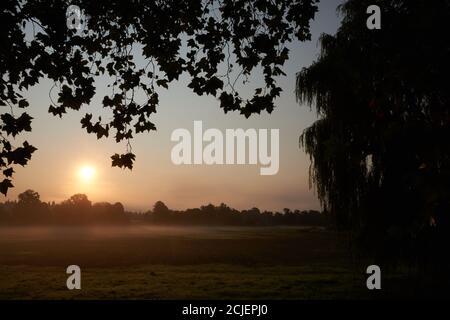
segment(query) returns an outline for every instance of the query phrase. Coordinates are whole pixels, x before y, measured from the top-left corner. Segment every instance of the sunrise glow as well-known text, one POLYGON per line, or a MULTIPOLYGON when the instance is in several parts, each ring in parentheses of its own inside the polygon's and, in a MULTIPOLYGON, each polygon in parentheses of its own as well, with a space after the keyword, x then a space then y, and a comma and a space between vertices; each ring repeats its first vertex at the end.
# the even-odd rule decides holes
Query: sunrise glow
POLYGON ((79 173, 80 180, 86 183, 92 182, 95 176, 95 169, 91 166, 84 166, 80 168, 79 173))

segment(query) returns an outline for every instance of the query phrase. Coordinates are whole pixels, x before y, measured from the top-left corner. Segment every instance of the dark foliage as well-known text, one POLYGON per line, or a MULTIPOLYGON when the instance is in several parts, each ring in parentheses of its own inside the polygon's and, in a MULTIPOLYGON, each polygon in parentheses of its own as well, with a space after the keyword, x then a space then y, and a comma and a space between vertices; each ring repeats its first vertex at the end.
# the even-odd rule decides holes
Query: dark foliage
POLYGON ((153 211, 149 211, 144 215, 134 215, 134 219, 148 223, 159 224, 192 225, 223 225, 246 226, 262 226, 285 225, 325 226, 328 226, 329 221, 326 215, 315 210, 304 211, 285 209, 281 212, 261 211, 257 208, 241 211, 231 208, 223 203, 218 206, 211 204, 206 205, 199 208, 194 208, 183 210, 170 210, 163 202, 159 201, 155 203, 153 211))
POLYGON ((445 283, 450 263, 447 245, 450 241, 450 145, 448 141, 450 134, 450 83, 447 78, 450 70, 448 31, 450 16, 450 2, 441 0, 430 2, 425 0, 407 1, 379 0, 375 1, 349 0, 341 8, 343 22, 335 36, 323 35, 321 39, 321 55, 313 65, 302 70, 297 76, 297 96, 300 101, 316 106, 320 119, 305 131, 300 142, 312 159, 310 175, 325 209, 331 213, 338 225, 352 231, 357 243, 379 263, 404 259, 415 264, 425 260, 430 268, 425 274, 436 276, 437 282, 445 283), (375 3, 382 8, 382 30, 367 30, 366 25, 366 7, 375 3))
POLYGON ((58 204, 41 202, 38 193, 32 190, 28 190, 18 195, 18 201, 10 202, 0 203, 0 224, 7 225, 46 225, 51 224, 74 225, 105 224, 125 224, 129 222, 129 218, 124 209, 123 205, 120 203, 111 204, 106 202, 92 204, 85 194, 77 194, 58 204))
POLYGON ((309 24, 317 9, 316 0, 188 0, 151 1, 129 0, 79 0, 75 1, 55 0, 48 1, 38 0, 2 0, 0 4, 0 105, 3 109, 0 126, 0 168, 5 178, 0 184, 0 192, 5 194, 12 185, 13 164, 25 165, 36 148, 25 142, 19 147, 12 146, 8 138, 30 130, 32 118, 25 112, 14 113, 13 108, 25 109, 31 104, 21 94, 45 77, 54 82, 50 95, 52 102, 47 111, 59 118, 69 110, 79 110, 82 105, 89 105, 96 92, 95 77, 104 76, 110 79, 111 94, 103 97, 103 107, 109 109, 112 118, 103 119, 88 112, 81 120, 82 127, 99 139, 113 134, 116 142, 126 141, 126 153, 112 155, 112 166, 132 169, 135 156, 131 150, 130 140, 135 134, 157 129, 150 117, 156 112, 159 101, 158 90, 169 88, 169 84, 184 74, 188 76, 190 88, 198 95, 211 95, 216 97, 225 112, 236 110, 246 116, 263 111, 271 112, 274 107, 274 99, 280 95, 281 89, 276 83, 276 77, 284 74, 281 68, 290 55, 285 43, 295 39, 302 41, 310 38, 309 24), (265 86, 256 90, 254 96, 245 100, 234 87, 238 79, 246 80, 257 67, 263 71, 265 86), (81 23, 85 28, 81 31, 67 28, 66 11, 69 5, 78 5, 83 11, 85 18, 81 23), (141 50, 146 62, 145 66, 136 65, 135 54, 141 50), (27 26, 33 30, 31 35, 24 32, 27 26), (146 98, 139 102, 138 95, 146 98))
POLYGON ((106 224, 117 224, 140 223, 178 225, 211 225, 259 226, 284 225, 328 226, 328 217, 324 214, 314 210, 306 211, 284 209, 282 213, 266 211, 262 212, 257 208, 239 211, 224 204, 217 206, 211 204, 198 208, 188 209, 183 211, 171 210, 161 201, 157 201, 152 210, 145 213, 139 213, 125 212, 123 205, 119 203, 112 204, 105 202, 92 204, 84 194, 77 194, 58 204, 41 202, 38 193, 31 190, 27 190, 19 195, 18 201, 0 203, 0 225, 21 225, 52 224, 75 225, 106 224))

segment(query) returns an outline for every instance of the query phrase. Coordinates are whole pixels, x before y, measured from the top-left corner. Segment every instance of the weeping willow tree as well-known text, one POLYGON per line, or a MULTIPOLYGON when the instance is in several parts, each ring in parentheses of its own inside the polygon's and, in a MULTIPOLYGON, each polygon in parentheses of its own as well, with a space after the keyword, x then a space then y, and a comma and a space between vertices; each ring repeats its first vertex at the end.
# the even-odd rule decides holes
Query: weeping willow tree
POLYGON ((311 158, 310 176, 323 206, 335 219, 337 226, 351 230, 358 244, 375 257, 396 258, 434 251, 439 257, 446 256, 449 230, 450 168, 449 164, 450 144, 450 118, 449 114, 450 90, 450 47, 447 24, 450 19, 450 2, 441 0, 431 2, 423 0, 370 1, 362 0, 350 0, 338 7, 343 19, 336 35, 321 35, 321 53, 314 63, 297 74, 296 93, 299 102, 316 108, 319 120, 305 130, 300 139, 301 145, 311 158), (381 30, 369 30, 366 26, 367 6, 377 4, 381 9, 381 30))

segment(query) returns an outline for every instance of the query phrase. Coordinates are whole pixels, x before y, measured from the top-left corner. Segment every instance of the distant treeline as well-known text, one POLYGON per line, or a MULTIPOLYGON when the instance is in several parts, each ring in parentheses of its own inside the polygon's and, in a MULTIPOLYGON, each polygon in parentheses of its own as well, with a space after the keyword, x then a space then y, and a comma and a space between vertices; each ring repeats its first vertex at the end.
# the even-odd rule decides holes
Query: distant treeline
POLYGON ((326 225, 328 220, 326 215, 314 210, 304 211, 285 209, 281 212, 261 211, 257 208, 241 211, 231 208, 223 203, 218 206, 211 204, 197 208, 182 210, 171 210, 162 201, 157 201, 152 210, 142 215, 133 215, 134 219, 145 221, 156 224, 204 225, 235 225, 258 226, 283 225, 306 225, 321 226, 326 225))
POLYGON ((17 201, 8 201, 0 204, 0 225, 36 225, 40 224, 75 225, 102 224, 127 224, 131 223, 154 224, 187 225, 224 225, 247 226, 292 225, 323 226, 328 224, 328 215, 312 210, 304 211, 285 209, 281 212, 261 211, 257 208, 241 211, 231 208, 223 203, 217 206, 211 204, 197 208, 182 210, 171 210, 162 202, 157 200, 152 209, 144 213, 138 212, 127 212, 119 201, 114 204, 103 202, 93 204, 85 194, 77 194, 58 204, 54 202, 48 203, 41 201, 38 193, 32 190, 27 190, 19 195, 17 201))
POLYGON ((0 203, 0 224, 24 225, 37 224, 56 224, 79 225, 100 223, 109 224, 124 224, 129 222, 129 218, 124 209, 123 205, 120 203, 111 204, 106 202, 92 203, 85 194, 76 194, 58 204, 54 202, 48 203, 41 201, 38 193, 32 190, 28 190, 18 195, 18 201, 9 201, 4 203, 0 203))

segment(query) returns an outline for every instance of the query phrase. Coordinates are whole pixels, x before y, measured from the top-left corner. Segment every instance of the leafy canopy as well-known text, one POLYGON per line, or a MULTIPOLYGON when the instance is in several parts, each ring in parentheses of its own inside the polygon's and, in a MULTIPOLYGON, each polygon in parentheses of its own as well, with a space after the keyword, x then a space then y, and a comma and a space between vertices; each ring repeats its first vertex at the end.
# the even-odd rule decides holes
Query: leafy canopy
POLYGON ((450 90, 448 78, 450 71, 450 44, 447 38, 448 22, 450 18, 450 5, 448 1, 435 1, 431 6, 429 1, 349 0, 340 8, 343 15, 342 24, 335 36, 323 35, 321 39, 321 54, 315 63, 299 72, 297 78, 297 100, 316 107, 320 119, 304 131, 300 141, 312 160, 310 177, 326 210, 332 213, 339 225, 353 230, 375 246, 380 244, 385 252, 395 250, 395 241, 402 239, 405 244, 417 237, 420 231, 431 223, 443 228, 449 228, 448 216, 450 193, 450 145, 448 141, 450 130, 450 90), (366 25, 366 8, 372 4, 378 4, 382 10, 382 30, 367 30, 366 25))
POLYGON ((309 24, 317 11, 316 0, 187 0, 150 1, 130 0, 65 1, 59 0, 44 1, 40 0, 2 0, 0 6, 0 44, 0 104, 3 108, 0 127, 0 167, 5 178, 0 185, 0 192, 5 194, 12 185, 13 164, 25 165, 36 148, 26 142, 16 148, 8 141, 24 131, 31 131, 31 117, 24 111, 12 111, 29 107, 30 102, 23 98, 23 92, 46 77, 55 83, 51 93, 57 92, 57 101, 52 101, 48 111, 55 116, 63 116, 69 109, 79 110, 82 105, 89 105, 96 91, 94 77, 106 75, 111 79, 112 94, 103 97, 103 107, 112 111, 112 119, 95 118, 91 113, 85 114, 81 120, 82 127, 99 138, 113 136, 117 142, 127 141, 127 153, 112 155, 112 165, 131 169, 135 158, 128 141, 136 134, 157 129, 150 116, 157 111, 159 89, 168 88, 168 84, 184 73, 190 77, 189 87, 198 95, 208 94, 216 97, 224 111, 238 111, 247 117, 254 113, 273 111, 275 98, 281 94, 274 78, 284 74, 281 68, 290 55, 285 45, 295 39, 302 41, 310 39, 309 24), (265 86, 255 90, 253 98, 243 99, 235 89, 236 80, 231 75, 247 78, 257 68, 262 68, 265 86), (88 18, 81 22, 85 26, 82 32, 66 27, 66 11, 69 5, 78 5, 88 18), (140 68, 136 63, 132 50, 140 46, 147 65, 140 68), (135 98, 138 93, 145 94, 146 100, 138 103, 135 98), (32 26, 33 34, 28 38, 25 30, 27 24, 32 26), (225 74, 220 74, 220 65, 226 68, 225 74))

